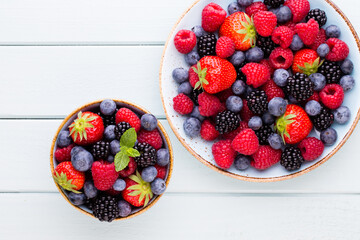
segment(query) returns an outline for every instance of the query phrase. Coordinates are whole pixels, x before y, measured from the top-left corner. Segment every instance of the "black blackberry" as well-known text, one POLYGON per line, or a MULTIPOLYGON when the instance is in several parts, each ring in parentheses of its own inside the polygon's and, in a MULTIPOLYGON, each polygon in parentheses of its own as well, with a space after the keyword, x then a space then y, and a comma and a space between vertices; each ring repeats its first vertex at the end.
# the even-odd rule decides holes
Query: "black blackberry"
POLYGON ((115 136, 117 140, 120 140, 121 137, 125 131, 131 128, 131 125, 129 123, 125 122, 121 122, 117 124, 114 129, 115 136))
POLYGON ((260 48, 264 53, 264 58, 268 58, 273 50, 277 47, 277 43, 276 45, 272 40, 271 37, 263 37, 259 35, 257 38, 256 46, 260 48))
POLYGON ((267 96, 264 90, 254 90, 246 97, 247 103, 249 108, 253 113, 257 115, 261 115, 267 111, 268 105, 267 96))
POLYGON ((285 91, 290 95, 294 97, 297 101, 304 101, 311 97, 313 95, 314 91, 314 85, 313 83, 308 76, 302 73, 297 73, 294 75, 289 77, 287 83, 285 87, 285 91))
POLYGON ((146 167, 155 165, 157 160, 156 154, 156 150, 150 145, 146 143, 137 143, 135 147, 134 148, 140 152, 140 156, 134 159, 138 166, 144 168, 146 167))
POLYGON ((242 68, 243 67, 244 67, 247 62, 245 61, 239 65, 236 69, 237 73, 237 78, 238 80, 242 80, 242 81, 246 82, 246 77, 241 70, 242 68))
POLYGON ((215 121, 216 123, 215 129, 221 134, 227 133, 232 131, 238 128, 240 123, 240 119, 238 115, 228 110, 227 110, 217 114, 215 121))
POLYGON ((119 209, 117 205, 117 201, 116 198, 108 195, 100 195, 93 201, 92 206, 93 215, 101 221, 105 221, 110 222, 119 216, 119 209))
POLYGON ((325 107, 323 107, 320 113, 321 114, 315 115, 317 116, 312 117, 312 121, 315 127, 318 131, 322 131, 328 128, 333 124, 334 120, 334 116, 331 110, 325 107))
POLYGON ((201 58, 205 56, 215 56, 216 54, 216 46, 217 40, 215 34, 211 33, 208 34, 200 37, 199 36, 197 45, 198 49, 198 52, 201 58))
POLYGON ((340 80, 342 76, 343 75, 340 67, 338 64, 338 63, 325 60, 321 66, 319 67, 318 72, 324 75, 328 84, 335 83, 339 83, 340 80))
POLYGON ((296 147, 292 146, 287 146, 283 152, 282 152, 280 164, 284 167, 289 171, 291 171, 299 169, 304 161, 304 158, 302 157, 300 149, 296 147))
POLYGON ((194 103, 194 104, 198 106, 199 105, 198 100, 198 96, 202 93, 203 93, 204 90, 202 89, 193 89, 189 96, 194 103))
POLYGON ((327 21, 327 17, 325 11, 321 10, 317 8, 315 9, 310 10, 306 17, 306 22, 310 19, 312 18, 318 22, 320 28, 321 27, 325 25, 327 21))
POLYGON ((271 134, 275 132, 273 130, 269 125, 265 125, 260 128, 260 129, 255 131, 255 133, 257 136, 261 145, 268 145, 268 139, 271 134))
POLYGON ((97 159, 105 159, 109 154, 109 148, 110 146, 109 142, 101 141, 97 142, 92 146, 91 152, 93 156, 97 159))
MULTIPOLYGON (((99 114, 102 119, 103 119, 104 127, 106 127, 110 125, 114 125, 116 124, 115 121, 115 114, 110 115, 109 116, 107 115, 102 114, 101 112, 98 112, 98 116, 99 114)), ((116 109, 115 113, 118 111, 116 109)))
POLYGON ((281 6, 280 5, 284 4, 284 0, 264 0, 264 4, 273 8, 277 8, 281 6))

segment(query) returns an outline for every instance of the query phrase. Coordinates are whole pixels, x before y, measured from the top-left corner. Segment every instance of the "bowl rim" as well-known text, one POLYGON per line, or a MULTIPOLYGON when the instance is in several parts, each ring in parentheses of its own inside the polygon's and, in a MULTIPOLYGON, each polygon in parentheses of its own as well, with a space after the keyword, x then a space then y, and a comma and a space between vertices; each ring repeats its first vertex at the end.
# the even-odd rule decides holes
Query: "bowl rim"
MULTIPOLYGON (((345 135, 338 145, 328 154, 320 160, 314 164, 298 172, 282 176, 275 177, 259 178, 255 177, 241 176, 227 171, 207 161, 198 154, 188 145, 180 135, 173 124, 167 111, 164 98, 162 86, 162 73, 165 54, 170 43, 175 30, 178 25, 188 12, 198 3, 203 0, 196 0, 180 17, 175 24, 170 32, 163 51, 160 64, 159 78, 160 92, 162 102, 166 117, 169 123, 169 124, 175 135, 181 143, 195 158, 208 167, 220 173, 233 178, 251 182, 273 182, 286 180, 291 179, 309 172, 313 170, 327 161, 342 147, 349 138, 353 132, 359 120, 360 116, 360 107, 358 110, 355 119, 352 124, 350 128, 345 135)), ((360 41, 358 36, 353 26, 350 21, 340 9, 339 7, 330 0, 323 0, 327 3, 339 14, 346 23, 350 30, 356 42, 359 53, 360 51, 360 41)))
MULTIPOLYGON (((75 110, 70 113, 62 122, 58 128, 56 133, 52 141, 50 153, 50 166, 52 177, 54 173, 54 150, 57 138, 59 133, 63 127, 69 120, 69 119, 75 115, 80 111, 85 108, 89 107, 95 104, 101 103, 104 99, 100 99, 102 100, 97 100, 86 104, 79 107, 75 110)), ((171 144, 170 139, 162 124, 158 120, 158 128, 161 132, 167 144, 169 152, 170 160, 168 168, 168 172, 167 177, 165 181, 167 188, 171 178, 173 167, 173 150, 171 144)), ((163 194, 156 196, 147 206, 132 214, 126 217, 117 218, 112 221, 125 220, 134 217, 143 213, 149 209, 160 199, 163 194)), ((65 200, 72 206, 79 211, 88 216, 95 218, 92 214, 73 204, 70 201, 60 186, 53 180, 58 190, 65 200)), ((138 105, 124 100, 116 99, 111 99, 115 102, 131 106, 145 113, 150 113, 149 111, 142 107, 138 105)))

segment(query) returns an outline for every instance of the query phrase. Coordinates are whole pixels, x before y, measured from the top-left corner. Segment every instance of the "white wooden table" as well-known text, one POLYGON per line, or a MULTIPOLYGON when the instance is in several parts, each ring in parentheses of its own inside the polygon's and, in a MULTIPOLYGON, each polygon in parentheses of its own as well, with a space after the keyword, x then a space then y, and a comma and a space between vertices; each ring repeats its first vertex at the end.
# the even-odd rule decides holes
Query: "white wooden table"
MULTIPOLYGON (((184 10, 191 4, 193 0, 139 0, 135 1, 113 0, 31 0, 0 0, 0 175, 0 239, 127 239, 295 239, 360 239, 360 132, 358 127, 345 146, 328 162, 314 171, 292 180, 266 184, 245 182, 229 178, 207 168, 190 155, 174 136, 165 118, 159 94, 158 75, 161 54, 170 29, 184 10), (62 119, 75 108, 87 102, 104 98, 120 98, 135 102, 143 106, 159 117, 171 137, 175 156, 174 172, 167 192, 155 206, 144 214, 127 221, 114 222, 110 224, 102 223, 88 217, 73 209, 59 194, 51 178, 49 167, 49 153, 52 138, 62 119)), ((360 33, 359 1, 335 0, 360 33)))

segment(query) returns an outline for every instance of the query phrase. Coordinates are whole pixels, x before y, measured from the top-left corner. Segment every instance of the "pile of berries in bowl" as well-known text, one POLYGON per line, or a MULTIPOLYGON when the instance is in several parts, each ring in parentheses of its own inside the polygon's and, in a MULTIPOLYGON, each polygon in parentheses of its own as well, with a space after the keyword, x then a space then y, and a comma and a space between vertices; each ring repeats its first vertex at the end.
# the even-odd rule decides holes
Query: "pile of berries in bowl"
POLYGON ((353 61, 359 59, 358 39, 346 19, 336 11, 335 7, 322 0, 313 1, 303 0, 267 0, 261 1, 240 0, 236 1, 199 1, 184 15, 175 28, 164 51, 160 80, 162 96, 168 119, 175 133, 187 148, 201 161, 207 165, 225 174, 247 180, 281 180, 297 173, 305 172, 335 152, 342 138, 352 132, 358 119, 357 113, 360 103, 356 98, 353 61))
POLYGON ((101 221, 110 222, 114 220, 125 219, 140 214, 153 205, 165 191, 170 179, 172 168, 173 157, 169 139, 162 125, 157 121, 156 117, 140 107, 124 101, 107 99, 106 100, 90 103, 76 110, 65 119, 59 128, 52 145, 50 160, 51 169, 54 180, 61 194, 74 206, 85 214, 96 217, 101 221))

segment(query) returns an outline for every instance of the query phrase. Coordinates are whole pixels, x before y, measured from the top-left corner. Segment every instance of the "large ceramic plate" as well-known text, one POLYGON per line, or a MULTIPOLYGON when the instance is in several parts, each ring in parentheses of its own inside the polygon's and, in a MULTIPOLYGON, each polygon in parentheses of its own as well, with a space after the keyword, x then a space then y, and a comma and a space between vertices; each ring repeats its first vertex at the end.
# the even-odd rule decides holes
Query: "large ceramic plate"
MULTIPOLYGON (((208 142, 201 139, 201 137, 194 138, 190 138, 186 136, 183 130, 183 123, 186 117, 180 115, 173 110, 173 104, 172 100, 177 94, 177 84, 172 78, 172 73, 173 69, 178 67, 189 68, 184 59, 183 55, 177 52, 174 45, 173 40, 176 33, 182 29, 191 29, 193 26, 201 24, 201 13, 203 8, 211 2, 215 2, 227 10, 227 6, 235 0, 198 0, 183 14, 172 30, 166 44, 161 61, 160 74, 160 88, 162 100, 167 118, 175 134, 180 141, 196 158, 207 166, 225 175, 244 180, 261 182, 272 181, 277 181, 291 178, 303 174, 312 170, 325 162, 337 152, 350 136, 354 129, 359 119, 360 113, 359 109, 360 103, 360 87, 357 86, 346 94, 343 105, 348 106, 352 113, 351 120, 345 125, 334 124, 333 127, 338 131, 338 141, 331 147, 326 147, 324 153, 317 161, 305 163, 298 171, 288 172, 284 168, 277 165, 270 168, 264 171, 259 171, 253 168, 243 171, 238 171, 233 167, 227 170, 224 170, 217 167, 212 156, 211 149, 213 142, 208 142)), ((328 0, 310 0, 311 8, 319 8, 325 10, 328 17, 328 21, 326 26, 330 24, 337 24, 341 29, 342 33, 340 38, 348 44, 350 49, 350 53, 349 57, 355 64, 353 75, 355 79, 359 79, 359 69, 355 67, 360 61, 359 46, 359 39, 353 27, 350 22, 336 5, 328 0)), ((320 133, 313 132, 314 136, 320 133)))

